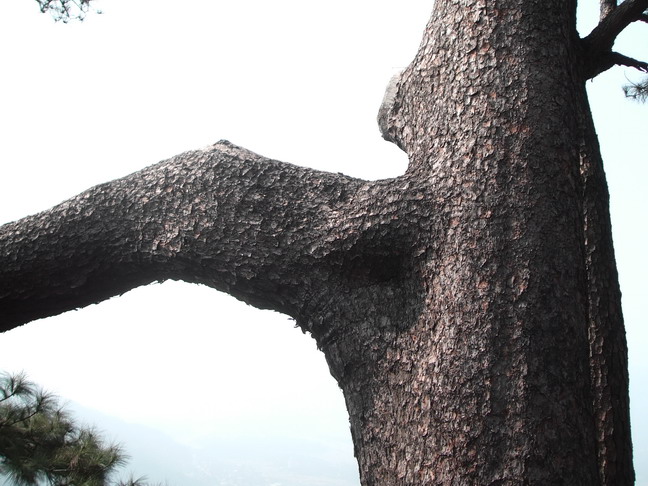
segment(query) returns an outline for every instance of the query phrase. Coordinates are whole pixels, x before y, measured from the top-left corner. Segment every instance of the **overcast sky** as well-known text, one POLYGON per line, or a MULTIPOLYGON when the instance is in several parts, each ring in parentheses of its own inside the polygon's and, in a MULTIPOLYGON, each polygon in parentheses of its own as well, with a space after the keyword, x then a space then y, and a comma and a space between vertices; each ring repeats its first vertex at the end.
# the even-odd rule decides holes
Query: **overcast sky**
MULTIPOLYGON (((0 22, 0 132, 0 224, 45 209, 93 185, 117 178, 179 153, 226 139, 266 156, 306 166, 372 179, 401 175, 406 166, 405 154, 381 139, 374 119, 388 79, 413 58, 432 5, 431 0, 384 1, 300 1, 114 0, 98 3, 104 14, 90 15, 84 23, 55 23, 30 0, 4 0, 0 22)), ((311 337, 302 334, 285 315, 257 311, 209 288, 170 282, 141 288, 102 304, 29 324, 0 336, 0 370, 26 370, 31 378, 67 398, 126 420, 158 427, 188 443, 210 434, 242 434, 261 429, 269 435, 319 435, 344 442, 352 455, 343 399, 311 337)), ((617 68, 588 84, 612 194, 613 224, 628 333, 636 465, 648 462, 648 421, 641 414, 648 406, 648 312, 644 277, 648 272, 648 259, 645 252, 648 166, 644 140, 648 131, 648 106, 625 101, 621 88, 627 77, 639 79, 633 71, 617 68)), ((646 24, 634 27, 616 46, 623 53, 648 58, 646 24)), ((591 0, 588 10, 595 15, 598 2, 591 0)))

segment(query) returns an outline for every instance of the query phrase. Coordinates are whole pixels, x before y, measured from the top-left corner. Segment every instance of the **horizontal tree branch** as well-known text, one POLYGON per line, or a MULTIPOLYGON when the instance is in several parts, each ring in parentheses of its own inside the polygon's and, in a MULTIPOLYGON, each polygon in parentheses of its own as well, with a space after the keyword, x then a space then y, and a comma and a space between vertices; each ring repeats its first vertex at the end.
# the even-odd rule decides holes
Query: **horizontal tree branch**
POLYGON ((610 60, 616 65, 621 65, 634 68, 639 70, 643 72, 648 72, 648 63, 641 61, 635 59, 616 52, 611 52, 610 56, 610 60))
POLYGON ((28 321, 88 305, 154 281, 177 279, 206 284, 261 308, 270 308, 293 315, 297 314, 318 281, 325 279, 331 264, 326 258, 342 248, 348 248, 369 224, 371 210, 366 207, 381 187, 381 183, 368 183, 339 174, 326 173, 268 159, 226 142, 220 142, 204 150, 188 152, 125 177, 93 188, 49 210, 0 227, 0 331, 6 330, 28 321))
POLYGON ((639 70, 643 72, 648 72, 648 63, 641 61, 635 59, 613 51, 601 55, 596 59, 596 63, 589 66, 590 70, 586 79, 592 78, 616 65, 631 67, 639 70))

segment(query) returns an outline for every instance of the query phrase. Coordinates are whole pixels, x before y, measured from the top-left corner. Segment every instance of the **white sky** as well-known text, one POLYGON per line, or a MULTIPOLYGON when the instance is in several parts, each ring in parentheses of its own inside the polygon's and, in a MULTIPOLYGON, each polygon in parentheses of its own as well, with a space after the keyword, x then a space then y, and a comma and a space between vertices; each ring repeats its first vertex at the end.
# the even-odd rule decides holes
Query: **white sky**
MULTIPOLYGON (((0 22, 0 222, 10 221, 49 207, 93 185, 119 177, 186 150, 202 147, 223 138, 272 158, 370 179, 399 175, 407 163, 403 153, 381 140, 374 120, 387 82, 395 71, 406 66, 416 52, 433 1, 424 0, 388 1, 287 1, 113 0, 99 4, 105 14, 89 15, 85 23, 56 24, 30 0, 4 0, 0 22)), ((33 323, 0 336, 0 370, 26 370, 29 376, 62 396, 124 419, 160 427, 185 442, 207 434, 239 434, 251 427, 262 427, 268 434, 325 435, 350 442, 343 399, 313 341, 283 315, 257 311, 210 289, 175 282, 138 289, 99 305, 33 323)), ((648 107, 624 100, 620 86, 636 73, 618 68, 589 84, 612 196, 612 210, 629 345, 636 467, 648 462, 648 422, 641 413, 648 405, 648 338, 645 276, 648 272, 645 250, 648 167, 644 138, 648 132, 648 107)), ((623 53, 648 58, 646 25, 637 26, 616 45, 623 53)), ((596 14, 598 1, 587 1, 589 12, 596 14)))

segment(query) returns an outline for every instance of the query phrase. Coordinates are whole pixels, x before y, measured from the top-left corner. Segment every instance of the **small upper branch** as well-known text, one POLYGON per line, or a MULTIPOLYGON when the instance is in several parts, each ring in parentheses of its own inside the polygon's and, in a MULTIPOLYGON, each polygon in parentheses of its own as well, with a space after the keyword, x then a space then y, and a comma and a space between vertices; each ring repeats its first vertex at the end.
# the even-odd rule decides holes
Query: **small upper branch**
POLYGON ((648 7, 648 0, 627 0, 617 7, 615 0, 601 0, 601 21, 583 41, 585 53, 585 75, 586 79, 592 78, 616 64, 628 65, 634 67, 638 67, 643 63, 612 52, 612 48, 617 37, 627 26, 636 21, 645 21, 644 13, 648 7), (625 62, 614 62, 610 64, 611 59, 623 60, 625 62))
POLYGON ((605 51, 611 49, 618 35, 629 25, 633 22, 640 20, 643 14, 648 8, 648 0, 627 0, 618 7, 610 11, 583 41, 592 48, 599 51, 605 51))
POLYGON ((28 321, 57 314, 103 300, 157 280, 176 279, 205 284, 228 293, 258 307, 269 308, 291 314, 298 311, 312 282, 320 278, 317 259, 326 254, 332 232, 353 210, 353 198, 363 182, 342 175, 326 173, 271 160, 225 142, 201 150, 188 152, 125 177, 93 188, 49 210, 0 227, 0 332, 28 321))
POLYGON ((600 19, 601 21, 605 19, 617 6, 617 1, 615 0, 600 0, 600 19))
POLYGON ((633 67, 643 70, 644 63, 611 51, 617 37, 628 25, 639 20, 644 21, 646 16, 644 12, 648 9, 648 0, 627 0, 617 7, 616 0, 601 0, 601 21, 588 36, 583 39, 583 44, 585 56, 585 65, 584 74, 586 79, 593 78, 616 64, 633 67))

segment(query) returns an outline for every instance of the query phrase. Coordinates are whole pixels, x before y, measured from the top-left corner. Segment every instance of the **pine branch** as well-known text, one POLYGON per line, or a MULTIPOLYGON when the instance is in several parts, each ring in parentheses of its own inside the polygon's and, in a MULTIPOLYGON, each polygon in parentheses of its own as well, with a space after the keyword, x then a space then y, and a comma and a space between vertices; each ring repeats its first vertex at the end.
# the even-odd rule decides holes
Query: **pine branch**
POLYGON ((141 479, 133 479, 127 483, 115 482, 110 479, 113 473, 127 463, 128 457, 120 445, 106 442, 100 433, 94 429, 80 426, 59 404, 58 398, 44 393, 22 374, 16 375, 0 373, 0 389, 13 398, 0 404, 0 424, 3 428, 0 434, 0 474, 10 480, 12 484, 30 486, 45 484, 54 485, 153 486, 141 479), (6 418, 19 419, 7 424, 6 418))
MULTIPOLYGON (((619 6, 610 11, 583 41, 588 50, 595 53, 602 53, 611 50, 615 40, 620 33, 631 23, 641 19, 648 7, 648 0, 627 0, 619 6)), ((601 0, 601 9, 603 9, 603 4, 611 0, 601 0)))
POLYGON ((612 51, 612 48, 617 37, 627 26, 636 21, 646 21, 648 17, 645 12, 648 8, 648 0, 627 0, 617 7, 612 9, 615 0, 601 0, 601 10, 602 20, 592 32, 582 40, 584 55, 584 79, 590 79, 605 71, 615 65, 623 65, 633 67, 643 71, 645 67, 645 63, 612 51))
POLYGON ((21 397, 26 398, 36 395, 36 388, 31 382, 27 381, 26 377, 24 373, 20 373, 16 375, 10 375, 6 373, 2 373, 0 376, 0 403, 1 403, 14 397, 21 397))
POLYGON ((632 82, 622 88, 626 97, 631 98, 637 101, 644 102, 648 101, 648 78, 636 83, 632 82))
POLYGON ((15 408, 15 413, 7 419, 1 419, 0 423, 0 427, 10 427, 18 424, 27 422, 38 414, 47 413, 49 412, 52 406, 56 406, 57 402, 54 396, 45 394, 41 394, 32 398, 34 402, 33 406, 29 405, 22 408, 15 408))
POLYGON ((85 16, 88 11, 91 1, 92 0, 36 0, 42 13, 48 12, 51 14, 55 21, 61 21, 65 23, 71 20, 84 20, 85 16))

